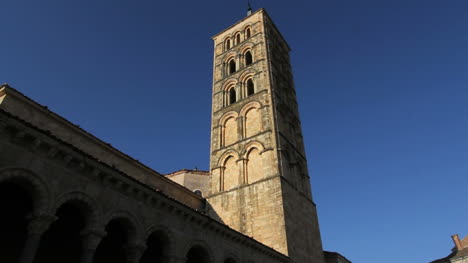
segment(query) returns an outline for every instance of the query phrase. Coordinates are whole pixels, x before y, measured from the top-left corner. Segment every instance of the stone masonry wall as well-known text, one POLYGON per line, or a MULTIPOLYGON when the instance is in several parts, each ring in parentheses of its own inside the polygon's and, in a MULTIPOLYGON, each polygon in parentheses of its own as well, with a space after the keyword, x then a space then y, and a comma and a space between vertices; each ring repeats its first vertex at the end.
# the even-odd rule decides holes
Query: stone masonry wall
POLYGON ((208 202, 211 207, 209 215, 215 218, 221 215, 223 223, 236 230, 259 241, 268 246, 284 254, 288 254, 286 238, 282 192, 280 181, 280 177, 268 178, 250 185, 245 185, 235 190, 208 197, 208 202))

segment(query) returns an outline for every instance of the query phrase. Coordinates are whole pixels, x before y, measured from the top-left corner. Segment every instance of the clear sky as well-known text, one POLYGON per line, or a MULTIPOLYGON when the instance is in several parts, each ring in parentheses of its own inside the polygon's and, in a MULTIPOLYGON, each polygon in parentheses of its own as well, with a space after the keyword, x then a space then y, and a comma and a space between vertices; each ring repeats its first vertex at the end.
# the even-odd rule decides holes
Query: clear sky
MULTIPOLYGON (((312 184, 314 199, 317 204, 324 249, 340 252, 355 263, 427 262, 448 255, 452 246, 450 234, 468 235, 468 0, 399 0, 385 1, 355 0, 304 1, 252 0, 253 9, 265 7, 292 48, 292 61, 312 184)), ((245 16, 246 1, 192 1, 68 0, 15 1, 0 0, 0 82, 6 82, 28 96, 158 171, 166 173, 183 168, 208 169, 213 47, 211 37, 245 16)))

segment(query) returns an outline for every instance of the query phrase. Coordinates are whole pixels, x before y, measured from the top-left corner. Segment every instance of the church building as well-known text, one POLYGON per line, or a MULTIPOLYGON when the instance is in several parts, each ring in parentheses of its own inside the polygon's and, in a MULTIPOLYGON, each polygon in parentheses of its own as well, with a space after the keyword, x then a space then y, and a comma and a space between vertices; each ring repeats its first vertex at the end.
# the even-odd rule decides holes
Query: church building
POLYGON ((0 86, 0 209, 4 212, 0 218, 0 262, 43 263, 68 262, 93 263, 143 263, 156 262, 179 263, 351 263, 346 258, 335 252, 323 251, 316 207, 312 195, 289 54, 289 46, 265 10, 259 9, 213 37, 214 46, 210 162, 210 171, 181 170, 165 175, 161 174, 106 143, 6 84, 0 86))

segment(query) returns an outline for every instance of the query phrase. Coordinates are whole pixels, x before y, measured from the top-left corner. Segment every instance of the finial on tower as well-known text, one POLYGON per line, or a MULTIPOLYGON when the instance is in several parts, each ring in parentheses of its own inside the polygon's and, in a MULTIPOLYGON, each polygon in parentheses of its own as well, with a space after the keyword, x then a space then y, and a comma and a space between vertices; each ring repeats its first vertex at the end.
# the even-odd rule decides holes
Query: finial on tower
POLYGON ((248 1, 248 5, 247 16, 251 15, 252 13, 252 9, 250 3, 250 1, 248 1))

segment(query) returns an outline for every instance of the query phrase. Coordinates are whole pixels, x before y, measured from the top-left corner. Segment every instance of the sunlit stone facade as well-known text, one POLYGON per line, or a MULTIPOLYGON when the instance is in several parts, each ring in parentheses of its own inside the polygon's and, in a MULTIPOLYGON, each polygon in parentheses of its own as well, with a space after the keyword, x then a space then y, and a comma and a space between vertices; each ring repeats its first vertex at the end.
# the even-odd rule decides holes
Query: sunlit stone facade
POLYGON ((326 261, 322 249, 315 205, 312 198, 289 57, 289 47, 265 11, 260 9, 214 37, 215 48, 210 171, 182 170, 166 175, 162 175, 73 124, 5 84, 0 87, 0 227, 0 262, 42 263, 69 262, 89 263, 93 262, 132 263, 166 262, 171 263, 273 263, 300 262, 321 263, 326 261))
POLYGON ((211 192, 207 198, 212 216, 230 227, 263 243, 290 257, 293 262, 307 262, 322 263, 324 259, 315 205, 312 200, 299 116, 289 56, 290 48, 266 12, 262 8, 214 37, 214 54, 211 151, 210 169, 211 175, 211 192))

